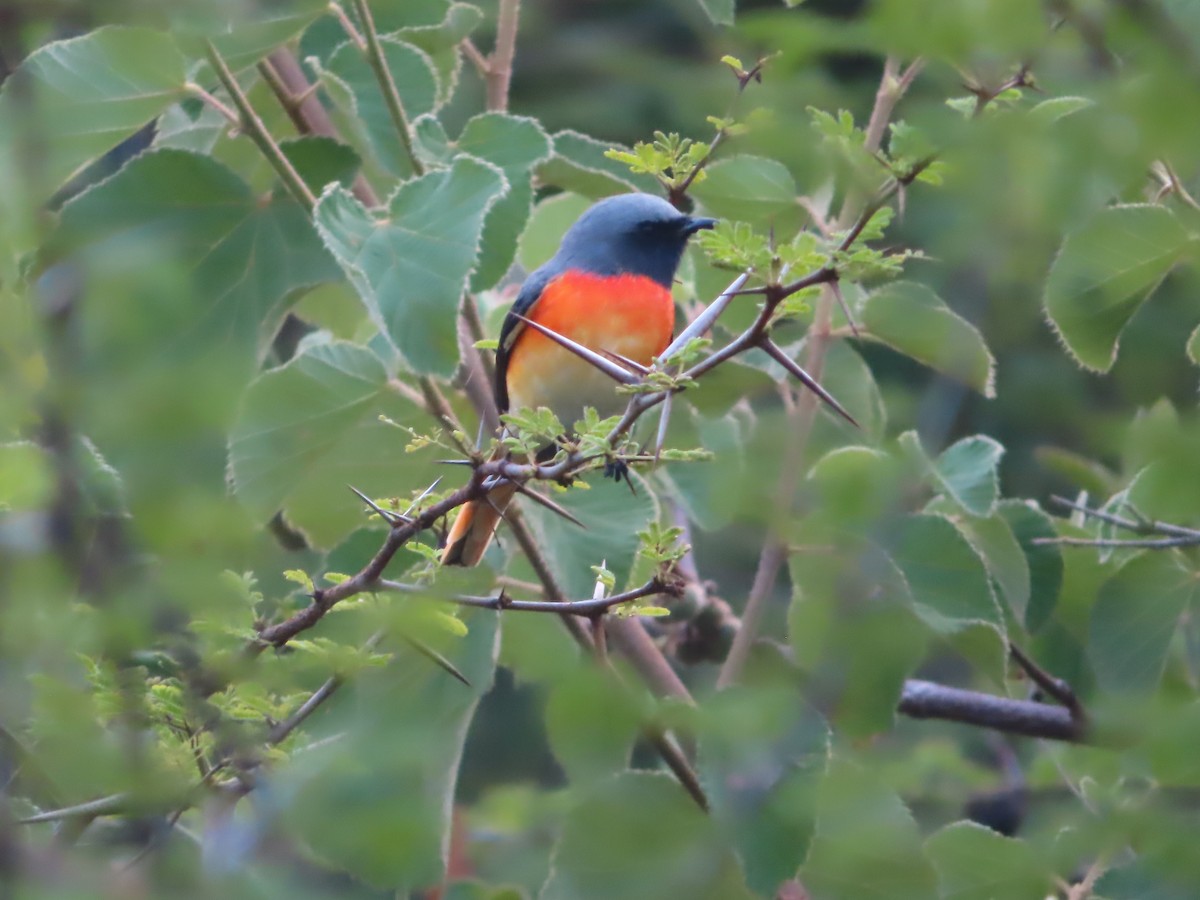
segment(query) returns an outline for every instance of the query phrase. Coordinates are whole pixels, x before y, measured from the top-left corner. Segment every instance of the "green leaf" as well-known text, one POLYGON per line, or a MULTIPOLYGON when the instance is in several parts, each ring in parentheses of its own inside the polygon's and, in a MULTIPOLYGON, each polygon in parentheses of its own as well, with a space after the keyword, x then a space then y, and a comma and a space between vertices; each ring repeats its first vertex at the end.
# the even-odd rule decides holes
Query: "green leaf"
POLYGON ((783 232, 799 223, 799 209, 795 202, 797 190, 793 176, 783 164, 775 160, 756 156, 743 155, 717 161, 707 167, 705 180, 692 186, 691 192, 710 214, 718 217, 747 222, 761 226, 775 225, 783 232))
POLYGON ((509 186, 508 193, 494 204, 488 213, 484 226, 481 252, 478 266, 471 279, 471 291, 479 291, 495 285, 507 272, 516 254, 518 240, 528 221, 533 201, 531 171, 536 164, 549 157, 551 150, 550 139, 536 120, 497 113, 485 113, 468 120, 456 144, 461 151, 481 158, 502 169, 509 186))
POLYGON ((1187 354, 1189 359, 1196 365, 1200 365, 1200 326, 1198 326, 1192 333, 1188 340, 1187 347, 1187 354))
POLYGON ((1106 372, 1115 361, 1122 331, 1145 300, 1179 261, 1194 248, 1196 241, 1171 210, 1161 206, 1131 205, 1106 208, 1081 228, 1067 236, 1048 276, 1044 300, 1046 312, 1067 349, 1084 368, 1106 372))
POLYGON ((1024 610, 1023 620, 1026 628, 1031 634, 1039 631, 1053 615, 1063 583, 1064 567, 1061 547, 1054 544, 1037 544, 1038 540, 1056 537, 1056 532, 1050 517, 1033 503, 1016 500, 1006 500, 999 504, 997 512, 1008 524, 1026 559, 1029 576, 1029 598, 1024 610))
POLYGON ((604 155, 615 146, 574 131, 566 130, 553 135, 553 155, 537 167, 536 174, 540 183, 551 185, 594 199, 633 190, 656 193, 662 190, 651 176, 631 174, 627 166, 604 155))
MULTIPOLYGON (((204 155, 165 148, 138 156, 112 177, 77 197, 63 209, 57 240, 68 248, 86 246, 91 259, 101 260, 133 242, 171 239, 192 271, 198 301, 181 330, 189 342, 218 341, 244 362, 247 372, 264 353, 298 290, 341 278, 336 266, 322 246, 304 210, 286 195, 259 198, 227 167, 204 155)), ((169 347, 173 337, 164 334, 162 341, 169 347)))
POLYGON ((1161 676, 1169 647, 1183 612, 1200 593, 1200 580, 1170 552, 1147 551, 1127 561, 1100 589, 1091 617, 1088 652, 1099 686, 1111 693, 1146 693, 1154 690, 1161 676))
POLYGON ((386 219, 376 219, 351 195, 342 188, 331 188, 320 199, 314 214, 318 230, 349 278, 381 332, 390 339, 410 366, 418 372, 450 376, 458 362, 456 318, 459 301, 476 262, 484 216, 505 187, 504 177, 493 166, 464 156, 449 169, 436 171, 403 184, 389 201, 386 219))
POLYGON ((1096 105, 1095 101, 1087 97, 1073 96, 1063 96, 1048 99, 1039 103, 1029 111, 1029 116, 1034 119, 1049 123, 1058 121, 1077 112, 1090 108, 1096 105))
POLYGON ((999 493, 997 468, 1005 447, 992 438, 980 435, 961 439, 943 452, 933 465, 933 471, 939 483, 948 495, 966 511, 972 515, 983 517, 991 515, 999 493))
POLYGON ((453 2, 447 5, 444 19, 438 24, 403 27, 393 34, 427 53, 438 76, 440 105, 450 101, 458 82, 458 75, 462 65, 462 56, 459 49, 460 44, 483 20, 483 13, 479 8, 468 3, 453 2))
POLYGON ((952 633, 972 622, 989 623, 1003 632, 1003 622, 982 559, 948 519, 937 515, 917 514, 906 517, 897 524, 895 542, 890 552, 907 579, 918 615, 934 630, 943 633, 952 633))
POLYGON ((1009 609, 1019 622, 1025 620, 1031 593, 1031 578, 1028 561, 1009 524, 998 512, 988 517, 964 517, 955 520, 956 525, 983 560, 988 572, 1009 609))
POLYGON ((819 789, 817 799, 817 832, 799 878, 815 897, 852 898, 859 900, 928 900, 936 895, 934 870, 922 851, 920 833, 910 813, 897 796, 882 784, 874 772, 835 757, 819 789))
POLYGON ((378 421, 380 414, 405 424, 425 424, 421 410, 388 388, 388 375, 382 363, 369 350, 342 341, 311 345, 285 365, 260 375, 247 390, 230 436, 229 463, 234 492, 257 518, 264 521, 283 508, 290 522, 321 546, 332 546, 362 523, 361 505, 348 494, 347 483, 373 496, 403 496, 433 480, 428 464, 432 448, 416 458, 403 458, 404 435, 378 421))
POLYGON ((580 667, 554 681, 546 704, 545 719, 547 734, 554 755, 572 784, 587 785, 599 779, 612 776, 628 768, 631 749, 639 735, 640 717, 631 693, 620 689, 603 669, 596 667, 580 667))
POLYGON ((54 479, 51 462, 43 448, 31 441, 0 444, 0 513, 8 511, 26 511, 44 508, 53 497, 54 479))
POLYGON ((635 496, 626 485, 592 474, 585 487, 570 488, 564 493, 552 493, 551 498, 582 521, 587 529, 582 529, 538 505, 524 503, 523 511, 541 538, 541 544, 552 570, 571 600, 591 597, 596 577, 590 568, 603 562, 614 575, 618 586, 624 586, 628 581, 639 542, 637 534, 658 512, 655 498, 643 480, 634 473, 633 482, 638 489, 635 496))
POLYGON ((588 198, 565 191, 539 201, 533 210, 526 227, 520 238, 518 245, 517 259, 524 268, 531 271, 545 263, 556 253, 564 233, 592 203, 588 198))
POLYGON ((280 148, 306 184, 315 195, 319 195, 328 184, 337 183, 346 188, 350 187, 361 165, 362 160, 353 148, 329 137, 310 135, 280 143, 280 148))
MULTIPOLYGON (((376 159, 394 176, 406 178, 413 174, 412 164, 403 151, 381 89, 370 66, 359 48, 350 41, 338 48, 327 64, 328 73, 341 81, 351 92, 357 117, 366 134, 376 159)), ((405 113, 410 122, 425 114, 434 112, 437 108, 438 82, 431 61, 426 53, 410 44, 383 36, 381 43, 384 56, 402 101, 405 113)))
POLYGON ((699 0, 701 6, 712 22, 718 25, 733 25, 736 7, 736 0, 699 0))
POLYGON ((810 707, 795 684, 757 680, 751 685, 735 685, 707 697, 697 717, 695 732, 699 743, 698 764, 714 813, 736 847, 746 873, 747 885, 761 896, 771 896, 781 882, 793 876, 805 857, 815 827, 815 797, 829 757, 830 730, 824 719, 810 707))
POLYGON ((540 895, 541 900, 653 900, 674 897, 702 900, 749 900, 733 855, 724 845, 715 823, 696 806, 675 780, 663 773, 629 772, 596 785, 568 815, 554 857, 552 872, 540 895), (597 856, 596 847, 606 848, 602 858, 597 856))
POLYGON ((292 798, 279 825, 309 846, 320 846, 322 860, 375 887, 407 895, 410 889, 439 883, 444 874, 453 810, 453 797, 467 732, 480 697, 491 688, 498 642, 498 615, 491 611, 472 611, 466 618, 466 637, 431 634, 442 639, 433 647, 470 680, 468 687, 399 641, 391 640, 394 656, 386 667, 365 669, 303 727, 317 740, 314 746, 294 756, 274 775, 283 796, 292 798))
POLYGON ((218 6, 192 6, 188 4, 173 4, 168 6, 172 29, 181 47, 191 58, 202 59, 205 55, 204 39, 211 39, 233 72, 250 66, 275 49, 291 40, 327 11, 327 4, 319 0, 296 0, 283 9, 235 4, 222 4, 218 6))
POLYGON ((184 95, 185 61, 169 34, 144 28, 104 27, 74 39, 51 43, 33 52, 5 82, 0 92, 0 161, 5 166, 15 163, 19 144, 25 136, 38 140, 40 175, 51 190, 139 129, 184 95), (26 108, 34 109, 32 122, 27 117, 26 108), (19 97, 27 91, 32 104, 19 97))
POLYGON ((868 295, 861 310, 862 324, 868 335, 928 366, 971 387, 986 397, 994 397, 994 360, 978 330, 951 310, 933 291, 921 284, 899 281, 884 286, 868 295))
POLYGON ((1003 897, 1043 897, 1052 891, 1052 871, 1038 857, 1031 845, 1024 841, 1005 837, 983 826, 964 821, 949 825, 936 832, 926 841, 925 849, 937 872, 941 900, 991 900, 1003 897))
POLYGON ((1107 496, 1117 492, 1120 485, 1114 473, 1101 463, 1087 456, 1057 446, 1039 446, 1034 451, 1037 462, 1053 473, 1067 480, 1081 490, 1095 496, 1107 496))

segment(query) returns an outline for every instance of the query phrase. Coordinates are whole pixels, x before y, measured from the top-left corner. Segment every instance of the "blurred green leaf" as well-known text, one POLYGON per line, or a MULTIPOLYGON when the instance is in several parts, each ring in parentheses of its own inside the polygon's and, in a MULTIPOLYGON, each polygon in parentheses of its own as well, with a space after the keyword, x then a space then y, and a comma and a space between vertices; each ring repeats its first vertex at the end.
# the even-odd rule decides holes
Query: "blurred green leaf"
POLYGON ((472 610, 466 638, 448 637, 436 647, 470 680, 469 688, 414 651, 401 649, 388 667, 368 670, 350 682, 322 712, 325 718, 310 727, 319 735, 339 734, 339 739, 323 743, 297 755, 274 777, 282 798, 289 798, 282 826, 319 851, 322 859, 377 887, 403 891, 440 882, 443 877, 457 771, 468 726, 480 697, 490 689, 498 640, 498 613, 472 610))
POLYGON ((761 227, 776 226, 784 238, 799 224, 800 210, 795 201, 797 190, 793 176, 783 164, 775 160, 756 156, 744 155, 716 161, 707 167, 705 180, 694 185, 691 192, 711 215, 751 223, 761 227))
POLYGON ((992 900, 996 898, 1041 897, 1051 890, 1052 870, 1040 861, 1033 847, 1025 841, 1003 836, 990 829, 972 822, 958 822, 940 829, 926 841, 925 849, 937 872, 941 899, 946 900, 992 900))
POLYGON ((928 900, 936 895, 934 870, 922 851, 920 833, 910 813, 897 796, 881 784, 873 772, 835 756, 818 792, 816 834, 799 878, 816 898, 877 898, 891 900, 928 900))
POLYGON ((990 623, 1003 632, 1003 621, 989 582, 983 560, 948 519, 937 515, 919 514, 907 516, 898 523, 891 553, 896 563, 905 575, 918 613, 929 626, 940 633, 952 633, 972 622, 990 623))
MULTIPOLYGON (((163 149, 140 155, 114 176, 74 199, 64 208, 56 238, 62 246, 77 249, 85 245, 98 261, 137 240, 173 239, 190 265, 200 303, 187 317, 190 326, 183 333, 189 341, 221 342, 245 361, 246 372, 263 356, 297 292, 318 283, 339 280, 340 274, 318 238, 304 210, 286 195, 258 198, 236 174, 209 157, 186 151, 163 149)), ((163 336, 164 340, 179 340, 181 335, 163 336)))
POLYGON ((45 507, 51 498, 54 484, 52 465, 44 449, 31 441, 0 444, 0 512, 33 510, 45 507))
POLYGON ((886 285, 868 294, 861 310, 863 326, 870 336, 940 372, 964 383, 989 398, 995 396, 994 375, 995 360, 977 329, 956 314, 929 288, 917 283, 900 281, 886 285))
POLYGON ((1064 566, 1061 548, 1053 544, 1036 544, 1036 540, 1056 537, 1056 532, 1049 516, 1033 504, 1015 500, 1005 500, 998 506, 998 513, 1009 525, 1025 556, 1029 573, 1029 599, 1023 614, 1024 625, 1030 633, 1036 633, 1048 622, 1055 609, 1063 581, 1064 566))
POLYGON ((458 306, 469 275, 475 267, 484 217, 505 188, 504 176, 491 165, 464 156, 456 160, 450 169, 433 172, 403 184, 389 201, 386 219, 375 218, 346 190, 334 187, 321 197, 314 214, 318 230, 351 281, 381 332, 388 336, 410 366, 418 372, 449 377, 458 362, 456 322, 458 306))
POLYGON ((1192 333, 1188 340, 1187 349, 1188 358, 1195 364, 1200 365, 1200 325, 1192 333))
POLYGON ((640 717, 630 692, 622 690, 605 670, 591 666, 582 666, 556 679, 550 691, 545 713, 547 734, 556 759, 563 767, 572 785, 587 786, 598 780, 616 775, 628 768, 630 751, 639 733, 640 717))
POLYGON ((1118 485, 1116 476, 1101 463, 1086 456, 1060 447, 1050 446, 1041 446, 1035 449, 1035 455, 1039 463, 1069 481, 1080 489, 1092 495, 1105 496, 1116 492, 1118 485))
POLYGON ((933 471, 944 490, 966 511, 974 516, 987 517, 994 511, 999 492, 997 469, 1001 458, 1005 451, 1000 443, 987 436, 975 435, 960 440, 943 451, 934 464, 933 471))
POLYGON ((1154 689, 1161 676, 1167 653, 1182 614, 1200 593, 1200 581, 1193 570, 1185 566, 1171 552, 1147 551, 1125 563, 1101 588, 1092 612, 1089 636, 1089 656, 1101 688, 1114 693, 1145 693, 1154 689))
POLYGON ((104 27, 73 39, 51 43, 33 52, 0 88, 0 162, 9 166, 17 159, 20 142, 27 139, 38 142, 40 174, 51 190, 133 133, 184 96, 185 60, 168 34, 144 28, 104 27), (28 113, 17 92, 31 92, 35 106, 28 113))
POLYGON ((751 896, 742 883, 735 857, 721 840, 715 822, 704 814, 670 776, 645 772, 629 772, 594 786, 568 816, 554 857, 556 862, 540 896, 544 900, 660 900, 667 897, 685 897, 697 900, 747 900, 751 896), (598 845, 607 849, 604 855, 596 855, 598 845))
POLYGON ((1027 615, 1031 591, 1031 577, 1028 561, 1007 520, 998 511, 987 517, 964 517, 955 521, 957 526, 981 557, 1002 598, 1017 621, 1024 621, 1027 615))
POLYGON ((286 509, 289 520, 322 546, 332 546, 362 522, 361 505, 349 495, 348 483, 373 496, 404 495, 432 480, 427 451, 416 457, 403 458, 404 436, 377 421, 380 414, 402 423, 425 424, 423 412, 389 388, 386 368, 369 350, 342 341, 311 345, 285 365, 260 375, 248 388, 229 438, 229 464, 234 491, 255 517, 264 522, 280 509, 286 509))
POLYGON ((718 25, 733 25, 736 7, 736 0, 699 0, 700 4, 712 22, 718 25))
POLYGON ((588 198, 569 192, 563 192, 539 201, 534 207, 518 243, 517 260, 529 272, 547 262, 555 253, 565 232, 592 203, 588 198))
POLYGON ((1196 239, 1169 208, 1150 205, 1126 205, 1107 208, 1066 238, 1047 278, 1044 301, 1046 312, 1067 349, 1084 368, 1107 372, 1116 358, 1121 334, 1133 315, 1174 266, 1195 250, 1196 239))
POLYGON ((596 579, 591 567, 603 562, 614 575, 619 589, 623 589, 629 578, 638 544, 637 532, 659 514, 656 499, 640 476, 633 474, 631 483, 637 488, 635 495, 626 484, 592 474, 585 485, 550 494, 551 498, 582 521, 586 527, 582 529, 538 505, 526 503, 522 509, 541 539, 541 545, 552 570, 571 600, 591 597, 596 579))
POLYGON ((321 0, 291 0, 290 4, 262 7, 238 4, 203 5, 173 4, 168 8, 172 23, 172 33, 188 55, 196 60, 205 56, 204 40, 211 39, 234 73, 252 65, 269 53, 298 35, 327 10, 327 4, 321 0))

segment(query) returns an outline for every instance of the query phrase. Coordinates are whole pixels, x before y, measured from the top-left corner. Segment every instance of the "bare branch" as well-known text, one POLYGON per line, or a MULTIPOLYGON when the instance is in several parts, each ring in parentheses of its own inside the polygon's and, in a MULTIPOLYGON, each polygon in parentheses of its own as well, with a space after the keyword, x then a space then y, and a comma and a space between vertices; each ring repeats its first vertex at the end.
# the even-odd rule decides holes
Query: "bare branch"
POLYGON ((520 0, 499 0, 496 41, 494 50, 490 57, 484 75, 487 87, 487 108, 491 111, 505 112, 508 108, 509 97, 519 20, 520 0))
POLYGON ((995 696, 919 680, 905 681, 898 707, 900 714, 919 719, 943 719, 1027 736, 1071 742, 1086 741, 1085 727, 1073 718, 1070 711, 1064 707, 995 696))

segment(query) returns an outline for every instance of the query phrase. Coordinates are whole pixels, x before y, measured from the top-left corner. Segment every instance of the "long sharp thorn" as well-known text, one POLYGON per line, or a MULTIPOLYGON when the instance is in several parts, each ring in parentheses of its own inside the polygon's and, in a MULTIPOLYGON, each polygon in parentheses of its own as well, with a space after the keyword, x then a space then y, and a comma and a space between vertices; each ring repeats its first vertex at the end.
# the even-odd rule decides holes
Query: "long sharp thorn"
POLYGON ((673 393, 669 392, 665 396, 662 406, 653 455, 654 461, 654 466, 657 466, 665 443, 672 407, 673 393))
POLYGON ((557 343, 564 348, 583 359, 617 382, 627 385, 639 383, 640 379, 625 369, 596 352, 534 321, 519 314, 513 313, 515 317, 557 343))
POLYGON ((856 427, 862 428, 857 421, 846 411, 842 405, 798 364, 771 340, 766 339, 761 342, 761 347, 787 370, 836 412, 856 427))
POLYGON ((690 341, 708 331, 749 278, 749 273, 743 273, 736 278, 724 292, 720 295, 677 336, 659 356, 660 359, 666 359, 675 354, 690 341))
POLYGON ((620 354, 603 349, 597 351, 605 357, 626 369, 632 373, 643 376, 649 373, 650 369, 638 362, 620 354))
POLYGON ((832 291, 848 323, 855 338, 861 337, 855 320, 840 288, 839 281, 833 280, 829 284, 832 291))
POLYGON ((385 510, 376 504, 375 501, 359 490, 351 485, 346 485, 352 492, 386 522, 390 525, 394 526, 398 523, 403 523, 411 521, 408 516, 395 512, 385 510))
POLYGON ((439 464, 463 466, 472 466, 473 464, 472 460, 462 459, 442 459, 434 461, 439 464))
POLYGON ((517 484, 518 492, 546 508, 552 512, 566 519, 581 528, 586 530, 587 526, 577 517, 561 506, 538 492, 528 488, 524 485, 517 484))
POLYGON ((429 646, 407 635, 402 635, 403 640, 417 651, 440 667, 466 686, 471 688, 471 683, 461 671, 445 657, 429 646))
POLYGON ((409 506, 404 515, 408 517, 413 511, 439 484, 443 476, 438 476, 409 506))

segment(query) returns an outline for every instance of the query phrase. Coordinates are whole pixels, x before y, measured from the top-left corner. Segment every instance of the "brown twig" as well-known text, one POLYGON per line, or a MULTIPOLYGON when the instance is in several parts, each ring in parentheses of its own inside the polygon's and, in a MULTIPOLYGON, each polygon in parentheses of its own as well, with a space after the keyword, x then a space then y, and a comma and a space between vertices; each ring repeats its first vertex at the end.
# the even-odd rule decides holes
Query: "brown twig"
POLYGON ((509 98, 520 12, 520 0, 499 0, 496 40, 493 52, 488 59, 484 76, 486 84, 487 107, 489 111, 506 112, 508 108, 509 98))
POLYGON ((1085 728, 1065 707, 995 696, 919 680, 907 680, 904 685, 897 709, 901 714, 918 719, 941 719, 1033 737, 1079 743, 1087 739, 1085 728))
POLYGON ((1010 655, 1037 686, 1070 711, 1072 717, 1082 728, 1086 725, 1088 718, 1083 707, 1074 691, 1067 682, 1052 675, 1039 665, 1016 644, 1010 641, 1009 646, 1010 655))
MULTIPOLYGON (((660 594, 674 592, 672 587, 655 578, 641 586, 622 593, 579 600, 549 601, 517 600, 502 592, 493 597, 461 595, 440 598, 457 605, 502 611, 549 613, 578 616, 591 619, 620 605, 660 594)), ((379 589, 409 594, 425 594, 428 588, 382 579, 378 585, 379 589)))

